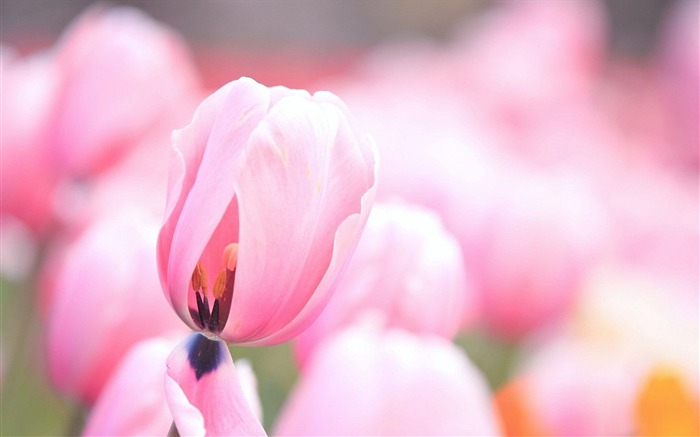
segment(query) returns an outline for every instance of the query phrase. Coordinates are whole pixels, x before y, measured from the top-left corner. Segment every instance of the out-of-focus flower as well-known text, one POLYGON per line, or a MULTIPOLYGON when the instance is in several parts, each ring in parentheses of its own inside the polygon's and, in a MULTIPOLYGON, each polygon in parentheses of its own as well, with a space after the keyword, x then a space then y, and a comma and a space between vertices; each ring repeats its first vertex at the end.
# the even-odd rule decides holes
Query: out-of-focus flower
POLYGON ((176 341, 160 338, 152 338, 138 343, 126 353, 106 384, 91 411, 83 431, 83 436, 114 435, 167 435, 173 420, 166 401, 164 384, 166 359, 176 345, 176 341))
POLYGON ((653 370, 649 375, 642 387, 635 405, 636 430, 638 436, 697 436, 700 432, 700 407, 698 403, 698 392, 692 393, 681 378, 671 369, 661 367, 653 370))
POLYGON ((82 191, 88 191, 95 177, 118 162, 131 151, 148 143, 147 138, 159 134, 167 136, 174 126, 181 125, 200 91, 196 74, 185 47, 176 35, 137 10, 125 7, 111 8, 94 7, 88 10, 65 32, 61 41, 52 50, 16 60, 5 47, 2 51, 3 87, 2 98, 3 118, 2 141, 3 146, 2 177, 3 214, 13 214, 40 233, 72 212, 71 208, 81 204, 67 200, 82 199, 82 191))
MULTIPOLYGON (((459 64, 459 60, 433 53, 401 56, 390 52, 386 59, 372 59, 354 83, 352 78, 331 85, 353 108, 359 119, 377 138, 382 165, 378 187, 378 199, 398 198, 436 210, 447 228, 460 242, 468 275, 474 281, 488 327, 507 337, 519 337, 561 318, 571 307, 586 275, 604 251, 608 234, 607 214, 594 187, 582 171, 556 165, 572 162, 562 159, 532 159, 524 149, 515 155, 512 145, 522 138, 522 129, 502 129, 493 108, 485 112, 469 99, 470 88, 462 89, 458 78, 450 76, 433 64, 425 72, 418 61, 428 59, 436 63, 459 64), (412 74, 419 69, 422 75, 412 74)), ((547 136, 547 145, 537 153, 555 152, 565 156, 558 148, 569 150, 588 143, 570 142, 562 133, 564 129, 537 129, 542 119, 527 120, 529 139, 534 144, 540 143, 529 136, 547 136)), ((545 103, 573 99, 563 85, 533 105, 548 107, 545 103)), ((568 20, 577 20, 566 5, 559 10, 553 16, 563 15, 568 20)), ((548 17, 550 13, 533 6, 537 16, 548 17)), ((591 152, 588 161, 593 162, 602 155, 591 152)), ((518 103, 526 113, 528 98, 518 103)), ((559 117, 567 123, 574 123, 575 117, 559 117)), ((454 50, 453 56, 466 56, 466 52, 454 50)), ((597 126, 592 117, 584 126, 597 126)))
POLYGON ((499 430, 485 381, 463 353, 450 342, 439 337, 414 335, 397 329, 386 330, 370 321, 365 320, 328 338, 311 358, 303 375, 287 401, 276 426, 275 435, 499 435, 499 430))
POLYGON ((636 362, 648 369, 664 366, 674 369, 689 387, 698 388, 700 383, 698 372, 700 365, 700 333, 697 328, 700 316, 698 312, 699 299, 697 287, 684 281, 672 281, 663 276, 657 277, 635 271, 612 266, 601 270, 591 277, 582 294, 571 321, 577 337, 586 341, 604 345, 610 349, 626 353, 634 357, 636 362))
POLYGON ((498 121, 500 128, 519 130, 531 123, 545 121, 550 115, 567 109, 572 103, 588 97, 594 86, 597 72, 605 57, 605 41, 606 35, 604 10, 597 2, 506 2, 498 5, 477 23, 476 32, 469 33, 463 43, 466 49, 462 55, 466 61, 461 71, 467 94, 462 96, 465 100, 476 99, 481 107, 498 121))
POLYGON ((193 94, 197 93, 197 77, 185 46, 178 36, 136 9, 124 7, 108 9, 98 7, 89 9, 70 27, 56 48, 55 59, 59 82, 54 111, 46 133, 54 164, 79 177, 89 176, 112 164, 115 159, 121 156, 161 120, 178 114, 180 105, 187 103, 193 94))
POLYGON ((349 324, 368 310, 377 310, 383 313, 388 328, 399 328, 420 334, 433 334, 449 338, 456 334, 467 310, 467 318, 473 323, 477 313, 475 295, 468 293, 461 250, 457 242, 443 227, 438 216, 426 209, 395 202, 384 204, 375 204, 355 253, 331 300, 318 318, 295 341, 295 352, 302 363, 325 337, 349 324))
POLYGON ((317 315, 330 297, 332 288, 355 246, 368 215, 374 195, 376 160, 372 141, 355 127, 344 104, 330 93, 319 92, 314 95, 281 87, 268 88, 248 78, 243 78, 226 85, 207 98, 199 107, 191 125, 175 133, 175 156, 172 161, 166 216, 159 238, 159 268, 165 295, 182 320, 193 329, 211 332, 225 340, 238 343, 274 344, 287 340, 302 331, 317 315))
MULTIPOLYGON (((124 357, 103 390, 91 411, 83 431, 84 436, 101 435, 167 435, 172 425, 173 417, 167 403, 164 383, 166 376, 166 361, 178 342, 168 338, 153 338, 137 343, 124 357)), ((244 361, 238 361, 235 365, 244 396, 257 418, 261 419, 260 401, 257 394, 257 385, 255 376, 249 364, 244 361)))
POLYGON ((63 259, 56 264, 48 263, 52 278, 48 281, 47 328, 47 344, 49 375, 60 390, 89 404, 94 402, 122 356, 138 341, 173 330, 183 330, 182 325, 172 313, 160 294, 155 255, 155 248, 158 229, 157 219, 134 208, 124 208, 119 213, 102 217, 83 230, 64 252, 58 253, 63 259))
POLYGON ((36 233, 46 232, 51 224, 53 188, 58 179, 57 173, 52 166, 43 143, 43 134, 51 113, 57 88, 57 72, 46 54, 25 59, 17 58, 6 47, 2 47, 1 55, 2 79, 0 83, 3 120, 3 127, 0 131, 0 138, 2 145, 2 159, 0 165, 2 178, 1 191, 1 211, 3 215, 11 215, 17 217, 36 233))
POLYGON ((664 429, 663 435, 684 435, 672 431, 684 430, 692 415, 686 413, 698 399, 698 331, 697 298, 689 298, 689 293, 669 292, 676 284, 655 281, 652 277, 639 277, 607 269, 593 276, 584 290, 571 324, 556 334, 554 339, 534 351, 514 380, 498 392, 496 399, 508 435, 522 435, 529 429, 545 435, 627 435, 638 432, 645 435, 652 430, 664 429), (662 403, 676 402, 680 409, 672 414, 662 403), (673 382, 665 381, 670 372, 673 382), (655 382, 660 375, 664 381, 655 382), (672 392, 664 392, 669 386, 672 392))
POLYGON ((175 424, 180 435, 266 435, 255 413, 256 404, 247 399, 245 390, 226 344, 218 339, 210 339, 200 333, 193 333, 168 356, 165 388, 168 404, 173 415, 175 424))
POLYGON ((570 310, 588 275, 603 252, 608 230, 605 212, 585 181, 572 175, 548 174, 543 175, 526 171, 506 179, 493 208, 487 215, 485 226, 469 230, 464 243, 474 275, 480 287, 485 323, 492 329, 509 337, 517 337, 558 320, 570 310))
POLYGON ((619 355, 605 348, 578 342, 575 338, 566 337, 557 340, 535 351, 518 375, 496 393, 496 401, 506 435, 511 436, 536 435, 565 436, 628 435, 633 428, 633 407, 637 389, 643 374, 643 368, 637 365, 629 356, 619 355))

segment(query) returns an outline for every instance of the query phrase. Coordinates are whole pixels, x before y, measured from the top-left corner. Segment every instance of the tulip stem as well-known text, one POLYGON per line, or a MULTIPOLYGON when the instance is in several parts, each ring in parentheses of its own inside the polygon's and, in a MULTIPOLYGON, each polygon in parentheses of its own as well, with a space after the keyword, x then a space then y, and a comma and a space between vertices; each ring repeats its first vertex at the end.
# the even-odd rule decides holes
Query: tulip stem
POLYGON ((67 427, 65 435, 70 436, 77 436, 82 434, 83 428, 85 424, 85 411, 80 405, 76 404, 73 409, 67 422, 67 427))

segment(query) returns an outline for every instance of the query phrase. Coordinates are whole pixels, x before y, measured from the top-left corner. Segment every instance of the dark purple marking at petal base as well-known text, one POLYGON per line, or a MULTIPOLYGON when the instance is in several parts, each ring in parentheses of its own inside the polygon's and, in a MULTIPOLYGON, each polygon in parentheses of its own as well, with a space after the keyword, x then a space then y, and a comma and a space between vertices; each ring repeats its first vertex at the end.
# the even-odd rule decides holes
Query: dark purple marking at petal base
POLYGON ((224 358, 221 347, 224 344, 219 341, 211 340, 202 334, 198 334, 191 340, 187 346, 188 352, 188 360, 195 373, 197 380, 201 379, 202 376, 217 369, 222 362, 224 358))

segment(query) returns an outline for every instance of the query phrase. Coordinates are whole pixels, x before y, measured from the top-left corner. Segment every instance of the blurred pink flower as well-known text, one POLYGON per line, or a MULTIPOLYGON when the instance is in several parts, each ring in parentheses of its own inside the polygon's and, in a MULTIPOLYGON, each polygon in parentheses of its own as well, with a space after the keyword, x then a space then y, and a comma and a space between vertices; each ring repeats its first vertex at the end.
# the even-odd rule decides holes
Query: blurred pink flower
POLYGON ((40 233, 47 231, 54 222, 64 220, 81 198, 95 176, 113 166, 132 150, 159 142, 146 140, 158 135, 168 136, 174 126, 182 125, 200 91, 196 74, 184 44, 176 35, 137 10, 125 7, 110 8, 94 7, 78 18, 68 29, 54 49, 16 60, 6 47, 2 48, 2 108, 3 112, 2 213, 14 215, 40 233))
POLYGON ((173 421, 166 401, 164 384, 166 359, 176 345, 176 341, 160 338, 152 338, 137 343, 122 358, 91 410, 82 434, 88 436, 167 435, 173 421))
MULTIPOLYGON (((99 435, 167 435, 173 423, 173 417, 168 406, 164 382, 166 377, 166 361, 178 342, 171 339, 159 337, 142 341, 133 346, 120 362, 91 411, 83 431, 84 436, 99 435)), ((249 364, 244 361, 237 361, 236 368, 241 388, 236 391, 242 390, 245 398, 258 419, 261 419, 260 401, 257 394, 257 384, 255 376, 249 364)))
POLYGON ((48 366, 51 379, 60 390, 90 404, 94 402, 123 355, 138 341, 173 330, 182 332, 183 326, 172 313, 160 294, 155 255, 155 247, 158 228, 157 219, 134 208, 124 208, 118 213, 102 217, 80 232, 77 238, 63 251, 56 252, 60 259, 56 262, 47 264, 52 279, 47 281, 47 344, 48 366))
POLYGON ((400 328, 420 334, 434 334, 451 339, 457 332, 463 320, 468 319, 473 323, 477 313, 475 306, 477 297, 468 289, 460 247, 457 242, 443 227, 438 216, 426 209, 396 202, 384 204, 375 204, 355 253, 332 298, 321 314, 295 341, 295 351, 298 359, 303 363, 325 337, 353 322, 367 310, 379 310, 384 315, 387 328, 400 328))
POLYGON ((542 174, 514 169, 514 173, 506 178, 493 207, 488 213, 485 226, 468 230, 462 237, 473 243, 466 252, 481 292, 483 314, 487 327, 508 337, 518 337, 559 320, 570 311, 588 275, 604 253, 609 232, 606 212, 585 180, 574 175, 556 174, 542 174))
POLYGON ((219 339, 210 339, 200 333, 192 333, 187 339, 178 345, 168 358, 165 387, 167 400, 174 419, 179 435, 195 436, 212 435, 246 436, 266 434, 254 410, 259 407, 246 396, 245 384, 241 381, 226 344, 219 339))
POLYGON ((175 156, 172 161, 166 216, 159 238, 158 255, 160 276, 166 296, 182 320, 193 329, 211 332, 225 340, 238 343, 274 344, 287 340, 302 331, 317 315, 330 297, 332 288, 355 246, 368 215, 374 195, 376 160, 372 141, 355 127, 344 104, 332 94, 320 91, 314 95, 281 87, 268 88, 248 78, 243 78, 226 85, 207 98, 199 107, 191 125, 175 133, 175 156))
MULTIPOLYGON (((508 435, 523 435, 524 425, 540 430, 543 435, 561 436, 628 435, 638 432, 635 406, 640 400, 644 383, 661 368, 669 371, 691 398, 698 399, 698 362, 700 355, 700 341, 698 332, 697 289, 694 297, 671 290, 679 285, 645 275, 619 270, 619 266, 599 270, 588 280, 570 321, 541 344, 535 344, 515 378, 499 391, 496 397, 508 435), (520 403, 520 414, 512 407, 520 403)), ((657 415, 667 414, 661 410, 652 413, 646 409, 647 424, 662 423, 657 415)), ((658 393, 646 401, 653 401, 658 393)))
POLYGON ((42 142, 42 135, 52 110, 57 87, 56 72, 47 55, 36 56, 24 59, 17 58, 8 48, 3 46, 0 53, 2 57, 0 65, 2 69, 1 91, 2 129, 0 129, 0 139, 2 146, 2 158, 0 162, 0 173, 2 177, 0 210, 2 214, 15 216, 37 233, 43 233, 50 227, 52 214, 52 195, 54 186, 58 180, 58 173, 53 167, 42 142))
POLYGON ((633 432, 632 414, 635 395, 643 371, 630 357, 607 352, 603 349, 577 342, 570 338, 560 340, 538 350, 515 379, 500 389, 496 396, 506 431, 512 436, 523 435, 523 423, 528 423, 530 428, 538 430, 542 435, 561 436, 590 436, 629 435, 633 432), (510 408, 504 408, 503 400, 506 393, 512 403, 516 396, 527 417, 517 417, 510 408))
MULTIPOLYGON (((469 68, 450 76, 447 66, 467 65, 471 51, 460 48, 441 52, 424 47, 419 52, 408 52, 413 47, 386 47, 360 69, 357 76, 330 84, 352 107, 360 122, 376 137, 382 162, 377 195, 379 200, 398 198, 436 210, 446 227, 460 242, 468 277, 473 280, 488 327, 511 338, 525 335, 566 315, 588 272, 607 248, 608 214, 587 174, 574 165, 580 161, 610 169, 602 160, 610 156, 590 147, 588 140, 608 139, 608 133, 590 111, 592 71, 582 72, 580 89, 569 93, 565 84, 542 83, 541 95, 519 99, 516 106, 529 116, 519 127, 505 127, 497 112, 501 109, 484 104, 476 89, 469 89, 469 68), (589 132, 585 141, 570 141, 567 131, 589 132), (554 103, 571 100, 568 111, 558 110, 554 103), (541 128, 556 117, 557 127, 541 128), (531 145, 514 153, 524 141, 531 145), (530 111, 540 111, 539 115, 531 117, 530 111)), ((569 43, 586 53, 586 46, 598 51, 597 42, 587 41, 584 24, 577 20, 576 8, 590 11, 592 21, 598 12, 583 5, 527 5, 500 12, 528 30, 534 40, 543 39, 544 57, 555 64, 561 61, 577 73, 579 66, 557 59, 557 54, 567 53, 569 43), (562 19, 551 26, 562 26, 569 41, 558 41, 547 31, 528 25, 530 14, 542 21, 562 19)), ((517 35, 501 36, 504 51, 510 44, 520 48, 517 35)), ((516 84, 523 92, 532 91, 529 83, 516 84)), ((497 98, 507 100, 509 96, 506 92, 497 98)), ((504 23, 498 32, 508 32, 504 23)), ((528 64, 527 56, 517 61, 528 64)))
POLYGON ((599 70, 605 59, 606 25, 605 11, 599 2, 545 2, 500 2, 479 19, 460 42, 463 60, 461 81, 466 93, 462 96, 466 101, 476 100, 478 106, 497 122, 499 129, 519 130, 533 123, 546 123, 548 118, 591 96, 599 70))
POLYGON ((75 176, 82 177, 91 175, 110 165, 120 157, 161 120, 170 118, 170 127, 185 121, 179 109, 181 105, 189 103, 193 95, 199 92, 197 76, 185 45, 176 34, 135 9, 126 7, 108 8, 96 7, 88 10, 71 25, 56 48, 55 59, 59 82, 54 111, 47 130, 47 139, 55 165, 75 176))
POLYGON ((486 382, 463 353, 450 342, 439 337, 414 335, 397 329, 386 330, 369 320, 365 320, 328 338, 311 358, 304 373, 291 394, 276 424, 274 435, 499 435, 499 429, 486 382))

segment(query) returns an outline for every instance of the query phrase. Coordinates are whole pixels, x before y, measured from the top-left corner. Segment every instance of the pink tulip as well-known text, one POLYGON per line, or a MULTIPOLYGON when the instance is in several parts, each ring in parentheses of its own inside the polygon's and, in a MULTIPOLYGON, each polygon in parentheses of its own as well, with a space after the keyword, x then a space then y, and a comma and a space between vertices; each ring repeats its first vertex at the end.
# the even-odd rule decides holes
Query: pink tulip
POLYGON ((501 389, 496 398, 501 407, 505 429, 511 429, 514 435, 523 435, 523 422, 528 422, 530 429, 537 429, 542 435, 563 436, 629 435, 633 432, 632 415, 634 399, 642 374, 641 369, 630 357, 592 345, 580 343, 569 338, 558 341, 539 350, 529 361, 516 379, 501 389), (512 403, 516 397, 526 417, 517 417, 508 409, 502 407, 506 390, 512 403))
POLYGON ((505 181, 493 208, 488 212, 486 225, 480 228, 465 229, 461 237, 476 243, 466 249, 468 258, 481 292, 483 314, 487 327, 506 337, 518 337, 555 322, 570 312, 588 275, 599 260, 605 246, 608 229, 607 217, 599 201, 585 181, 573 175, 556 174, 540 175, 528 171, 514 174, 505 181))
POLYGON ((164 383, 166 367, 165 361, 178 342, 162 338, 153 338, 137 343, 122 359, 103 389, 91 411, 83 431, 83 436, 167 435, 173 420, 166 401, 164 383))
POLYGON ((499 431, 486 382, 463 353, 450 342, 439 337, 413 335, 401 330, 385 330, 366 320, 329 338, 311 358, 307 368, 291 395, 278 420, 274 434, 281 435, 498 435, 499 431))
POLYGON ((374 195, 376 163, 372 141, 355 128, 343 103, 331 93, 319 92, 314 95, 281 87, 269 88, 243 77, 222 87, 201 104, 189 126, 175 133, 175 156, 172 163, 165 222, 160 232, 158 249, 159 269, 166 296, 181 319, 192 329, 211 332, 225 340, 238 343, 274 344, 287 340, 302 331, 317 315, 330 297, 334 285, 358 239, 367 217, 374 195))
POLYGON ((138 341, 173 330, 182 332, 182 325, 172 314, 159 292, 155 253, 158 220, 133 208, 124 208, 121 212, 96 221, 83 231, 68 247, 59 262, 47 264, 54 279, 47 282, 50 287, 47 320, 47 349, 49 373, 53 382, 60 390, 89 404, 95 401, 122 356, 138 341))
POLYGON ((449 338, 456 334, 467 310, 472 320, 475 313, 476 295, 468 293, 461 250, 457 242, 443 227, 438 217, 428 209, 397 203, 375 204, 355 253, 331 300, 318 318, 295 340, 295 351, 300 361, 306 361, 307 357, 318 345, 327 336, 349 324, 368 310, 377 310, 383 313, 388 328, 400 328, 420 334, 433 334, 449 338))
MULTIPOLYGON (((164 382, 166 377, 166 361, 178 342, 165 338, 153 338, 138 343, 126 354, 109 380, 91 411, 83 432, 83 436, 102 435, 167 435, 173 423, 173 417, 168 406, 164 382)), ((247 362, 239 361, 236 366, 244 397, 257 417, 261 418, 260 403, 257 393, 255 375, 247 362)))
POLYGON ((255 405, 246 398, 246 394, 226 344, 218 339, 210 339, 199 333, 193 333, 168 356, 165 388, 167 401, 174 418, 179 435, 220 435, 239 436, 266 435, 258 417, 255 413, 255 405))
POLYGON ((0 97, 3 121, 0 131, 0 138, 2 145, 2 159, 0 159, 0 173, 2 177, 0 210, 2 214, 16 217, 38 234, 48 231, 52 220, 52 194, 58 179, 58 174, 45 152, 42 141, 44 129, 47 124, 52 110, 57 89, 57 72, 47 56, 36 56, 23 59, 18 58, 5 47, 2 47, 1 72, 2 76, 0 97))
POLYGON ((660 368, 670 369, 677 380, 693 396, 697 397, 699 347, 697 288, 694 296, 672 290, 679 285, 654 278, 610 267, 601 270, 588 281, 569 325, 538 346, 525 362, 517 377, 496 396, 501 407, 506 397, 509 405, 520 404, 520 415, 515 408, 503 408, 505 428, 513 431, 512 435, 521 435, 525 424, 540 430, 539 434, 557 436, 630 435, 636 432, 634 410, 646 378, 660 368))
POLYGON ((170 127, 186 120, 178 114, 181 104, 186 104, 194 93, 198 92, 196 74, 185 46, 178 36, 136 9, 125 7, 107 9, 96 7, 88 10, 68 29, 57 48, 54 60, 59 78, 59 89, 54 113, 47 130, 47 142, 56 166, 77 177, 89 176, 111 165, 163 119, 171 119, 170 127))

